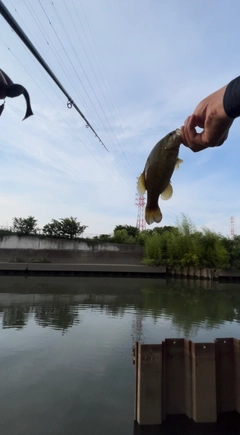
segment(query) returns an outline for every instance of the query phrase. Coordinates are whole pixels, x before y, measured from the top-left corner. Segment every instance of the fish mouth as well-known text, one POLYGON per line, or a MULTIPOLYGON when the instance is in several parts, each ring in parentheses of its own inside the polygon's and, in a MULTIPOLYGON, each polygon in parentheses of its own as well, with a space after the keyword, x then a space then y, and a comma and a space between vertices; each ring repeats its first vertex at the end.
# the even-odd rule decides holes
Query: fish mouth
POLYGON ((179 129, 177 129, 170 133, 171 137, 171 138, 168 145, 166 147, 169 151, 173 151, 178 150, 182 142, 182 136, 181 129, 177 128, 179 129))
POLYGON ((175 131, 176 135, 181 137, 182 139, 182 134, 181 129, 177 128, 175 131))

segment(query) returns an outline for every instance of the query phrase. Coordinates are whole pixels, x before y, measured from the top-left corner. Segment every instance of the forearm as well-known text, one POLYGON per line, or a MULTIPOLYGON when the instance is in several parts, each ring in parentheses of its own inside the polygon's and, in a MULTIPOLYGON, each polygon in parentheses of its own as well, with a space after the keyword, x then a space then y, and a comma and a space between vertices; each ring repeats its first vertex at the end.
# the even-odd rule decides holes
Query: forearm
POLYGON ((234 119, 240 116, 240 76, 230 82, 227 87, 224 95, 223 100, 224 109, 228 117, 234 119))

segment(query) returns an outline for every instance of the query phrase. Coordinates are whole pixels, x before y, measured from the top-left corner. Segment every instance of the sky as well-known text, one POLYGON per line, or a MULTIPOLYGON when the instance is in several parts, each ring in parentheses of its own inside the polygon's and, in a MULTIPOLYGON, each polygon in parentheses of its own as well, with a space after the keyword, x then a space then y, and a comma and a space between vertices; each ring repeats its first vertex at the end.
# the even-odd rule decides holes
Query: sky
MULTIPOLYGON (((203 0, 199 2, 188 0, 114 0, 34 0, 4 0, 5 5, 80 109, 104 143, 105 149, 74 108, 67 109, 67 99, 4 19, 0 16, 0 68, 6 72, 13 81, 26 87, 30 95, 34 115, 22 122, 25 112, 24 96, 7 100, 0 121, 0 226, 11 226, 13 217, 35 216, 39 229, 54 219, 72 216, 88 227, 84 235, 111 234, 116 225, 136 225, 138 209, 136 205, 137 179, 143 170, 147 158, 154 145, 169 132, 180 127, 202 99, 240 74, 239 42, 240 38, 239 18, 240 4, 238 0, 203 0)), ((240 119, 233 123, 228 139, 223 146, 195 153, 181 144, 179 157, 185 161, 172 176, 173 196, 169 201, 159 201, 163 216, 161 224, 146 225, 148 229, 164 225, 175 225, 184 212, 200 230, 203 226, 230 236, 230 216, 234 217, 236 234, 240 234, 240 203, 238 197, 240 189, 240 119)))

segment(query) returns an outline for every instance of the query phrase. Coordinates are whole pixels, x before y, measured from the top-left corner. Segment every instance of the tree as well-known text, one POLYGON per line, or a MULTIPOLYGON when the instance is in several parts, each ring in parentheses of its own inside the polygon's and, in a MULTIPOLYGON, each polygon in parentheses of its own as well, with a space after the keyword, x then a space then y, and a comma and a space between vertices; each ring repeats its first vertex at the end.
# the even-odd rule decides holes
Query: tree
POLYGON ((161 235, 162 234, 166 231, 171 232, 171 231, 175 231, 179 230, 175 227, 171 226, 164 226, 160 227, 154 227, 152 231, 152 232, 157 233, 161 235))
POLYGON ((14 217, 13 220, 13 228, 14 232, 16 232, 22 235, 36 234, 37 228, 37 220, 32 216, 27 217, 29 218, 18 218, 14 217))
POLYGON ((80 222, 77 221, 77 218, 69 217, 71 218, 62 218, 59 220, 52 219, 51 223, 47 224, 43 227, 43 231, 44 235, 52 237, 64 237, 72 239, 82 234, 87 227, 88 226, 81 226, 80 222))
POLYGON ((129 225, 117 225, 114 230, 114 235, 115 235, 117 231, 126 230, 128 236, 134 237, 135 238, 139 233, 139 229, 137 227, 129 225))
POLYGON ((103 242, 110 242, 111 240, 111 235, 109 234, 101 234, 98 236, 94 236, 93 239, 102 241, 103 242))
POLYGON ((69 218, 65 218, 60 220, 61 224, 61 228, 62 234, 66 237, 70 237, 68 238, 72 239, 80 235, 84 232, 87 227, 88 226, 81 226, 80 222, 77 221, 77 218, 71 217, 69 218))
POLYGON ((54 219, 52 219, 52 222, 48 224, 46 224, 43 228, 43 234, 50 237, 61 237, 61 223, 58 221, 54 219))

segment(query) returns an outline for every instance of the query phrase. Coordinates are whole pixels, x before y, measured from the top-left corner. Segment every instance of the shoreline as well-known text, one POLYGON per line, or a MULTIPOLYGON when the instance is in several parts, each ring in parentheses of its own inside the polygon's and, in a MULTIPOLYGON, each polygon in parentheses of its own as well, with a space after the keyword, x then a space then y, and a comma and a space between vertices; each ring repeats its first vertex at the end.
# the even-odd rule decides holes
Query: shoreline
POLYGON ((164 278, 186 280, 197 280, 228 282, 240 282, 240 270, 216 270, 205 268, 201 269, 185 268, 170 270, 163 266, 154 267, 152 266, 146 266, 139 264, 128 264, 114 263, 110 264, 92 263, 59 263, 37 262, 0 262, 0 276, 66 276, 103 277, 129 277, 164 278))

